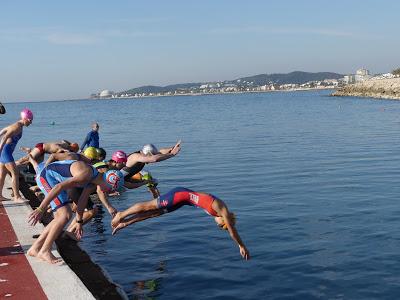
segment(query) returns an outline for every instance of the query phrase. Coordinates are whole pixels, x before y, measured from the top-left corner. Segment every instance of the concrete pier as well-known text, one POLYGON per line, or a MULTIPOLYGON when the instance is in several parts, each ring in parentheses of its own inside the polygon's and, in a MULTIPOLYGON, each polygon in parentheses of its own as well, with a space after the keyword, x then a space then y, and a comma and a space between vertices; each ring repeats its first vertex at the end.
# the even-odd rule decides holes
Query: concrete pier
MULTIPOLYGON (((27 221, 32 209, 28 203, 19 204, 11 200, 0 202, 0 230, 1 234, 0 247, 0 299, 55 299, 59 300, 66 299, 123 299, 127 296, 116 285, 107 281, 108 284, 114 288, 110 295, 110 291, 101 291, 94 298, 92 285, 92 293, 63 259, 61 264, 52 265, 25 254, 35 240, 33 237, 38 235, 43 231, 44 225, 38 223, 35 227, 30 226, 27 221)), ((86 277, 96 277, 92 276, 93 272, 100 273, 97 277, 101 277, 104 285, 104 275, 100 268, 88 259, 91 265, 85 267, 91 274, 86 274, 86 277)), ((3 191, 3 196, 12 199, 11 194, 11 179, 7 176, 3 191)), ((54 248, 52 252, 57 257, 62 258, 59 252, 54 248)), ((78 248, 80 252, 84 252, 74 243, 73 247, 78 248)), ((79 273, 85 273, 81 269, 79 273)), ((70 248, 66 252, 71 252, 70 248)), ((101 286, 97 288, 101 290, 101 286)))

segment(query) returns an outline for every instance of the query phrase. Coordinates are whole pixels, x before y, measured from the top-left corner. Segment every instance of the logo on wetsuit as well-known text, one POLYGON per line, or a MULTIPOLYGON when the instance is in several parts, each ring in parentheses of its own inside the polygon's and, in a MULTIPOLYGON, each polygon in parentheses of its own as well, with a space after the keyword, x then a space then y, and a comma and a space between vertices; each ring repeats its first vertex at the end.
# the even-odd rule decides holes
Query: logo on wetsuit
POLYGON ((115 174, 114 173, 110 173, 110 175, 109 173, 106 179, 108 184, 114 189, 117 187, 118 187, 120 178, 115 174))
POLYGON ((189 193, 190 199, 190 201, 196 203, 194 204, 198 204, 199 200, 199 196, 195 195, 196 194, 189 193))

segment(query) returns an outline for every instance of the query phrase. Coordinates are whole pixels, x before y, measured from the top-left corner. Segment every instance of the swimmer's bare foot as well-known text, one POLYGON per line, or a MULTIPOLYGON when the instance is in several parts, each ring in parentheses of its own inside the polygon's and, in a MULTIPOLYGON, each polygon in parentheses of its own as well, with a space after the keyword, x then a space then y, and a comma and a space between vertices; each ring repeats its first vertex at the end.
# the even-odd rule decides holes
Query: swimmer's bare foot
POLYGON ((63 259, 55 257, 50 251, 48 252, 39 252, 36 257, 42 260, 51 264, 57 264, 63 261, 61 260, 63 259))
POLYGON ((120 224, 121 220, 121 213, 119 212, 117 212, 113 218, 111 222, 111 225, 113 228, 118 226, 120 224))
POLYGON ((27 252, 28 255, 33 257, 37 257, 39 251, 40 250, 32 247, 34 246, 31 246, 27 252))
POLYGON ((16 203, 25 203, 30 201, 26 199, 21 197, 17 197, 19 198, 15 198, 12 200, 16 203))
POLYGON ((5 196, 0 196, 0 201, 9 201, 12 199, 8 198, 4 197, 5 196))
POLYGON ((114 229, 113 228, 112 235, 115 235, 117 232, 126 227, 126 224, 124 223, 119 223, 114 229))

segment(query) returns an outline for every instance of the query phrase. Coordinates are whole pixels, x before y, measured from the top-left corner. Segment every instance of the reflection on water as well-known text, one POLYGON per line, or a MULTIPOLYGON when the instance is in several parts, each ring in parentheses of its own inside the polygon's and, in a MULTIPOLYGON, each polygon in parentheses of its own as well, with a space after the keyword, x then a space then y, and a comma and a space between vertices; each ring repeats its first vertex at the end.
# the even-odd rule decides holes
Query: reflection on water
MULTIPOLYGON (((162 295, 160 291, 162 286, 162 282, 163 278, 161 277, 157 277, 153 279, 142 280, 136 281, 133 284, 132 295, 134 300, 154 300, 162 295)), ((166 272, 166 264, 164 261, 160 261, 155 273, 162 275, 162 274, 166 272)))

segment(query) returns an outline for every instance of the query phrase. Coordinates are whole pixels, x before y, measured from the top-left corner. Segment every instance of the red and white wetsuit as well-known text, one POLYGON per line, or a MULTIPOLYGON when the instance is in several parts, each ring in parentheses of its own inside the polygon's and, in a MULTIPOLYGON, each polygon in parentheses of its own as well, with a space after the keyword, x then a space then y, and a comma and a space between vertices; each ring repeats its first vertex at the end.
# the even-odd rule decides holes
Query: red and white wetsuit
POLYGON ((212 207, 212 203, 216 197, 210 194, 206 193, 196 192, 186 188, 181 187, 177 187, 162 195, 157 199, 157 207, 164 210, 166 212, 171 212, 185 205, 195 206, 203 209, 209 214, 213 216, 219 216, 212 207))

